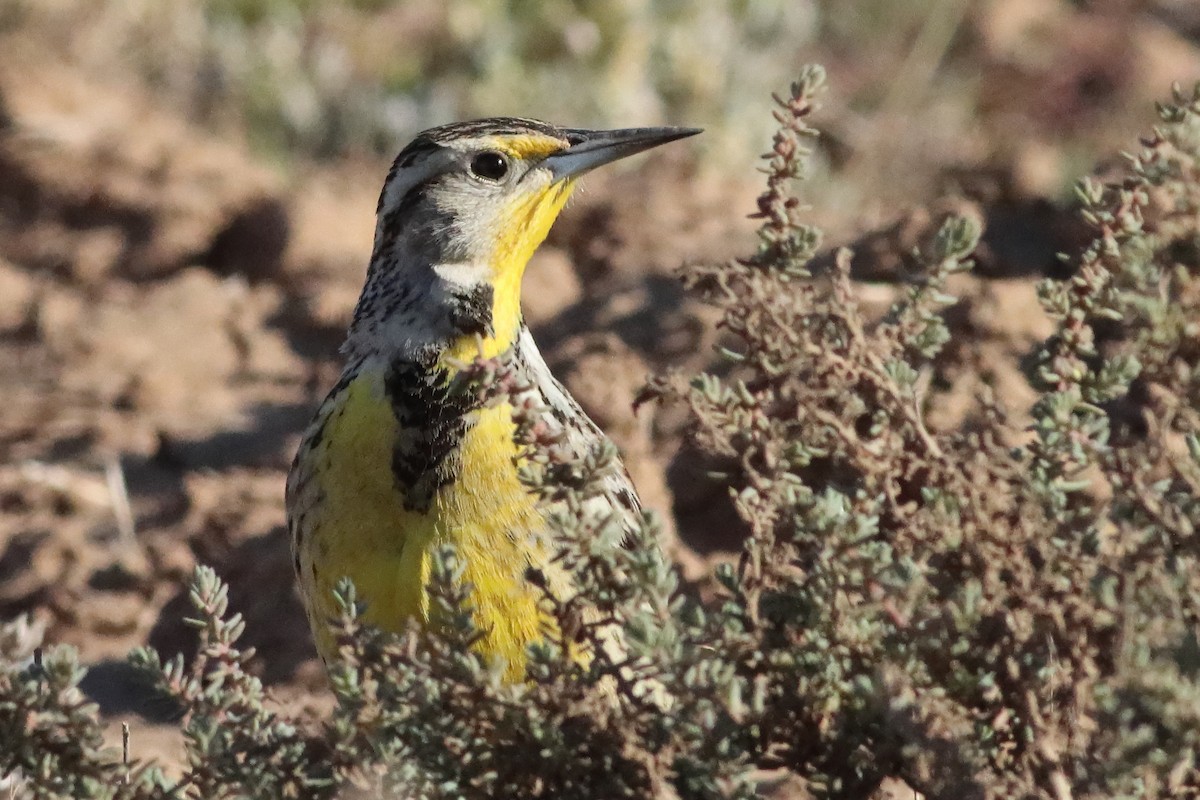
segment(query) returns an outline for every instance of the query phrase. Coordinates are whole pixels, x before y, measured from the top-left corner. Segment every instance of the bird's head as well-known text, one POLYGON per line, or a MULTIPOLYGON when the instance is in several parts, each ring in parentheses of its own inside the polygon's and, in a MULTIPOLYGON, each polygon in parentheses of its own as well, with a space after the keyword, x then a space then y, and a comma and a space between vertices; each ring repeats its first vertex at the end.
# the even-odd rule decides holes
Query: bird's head
POLYGON ((579 176, 592 169, 658 145, 698 133, 699 129, 662 127, 598 131, 560 128, 531 119, 496 118, 441 126, 420 134, 398 155, 386 179, 378 205, 374 247, 367 282, 355 313, 348 346, 351 350, 385 347, 402 350, 435 349, 468 359, 478 353, 477 341, 483 339, 485 356, 495 355, 512 345, 521 325, 520 286, 525 266, 565 204, 579 176))

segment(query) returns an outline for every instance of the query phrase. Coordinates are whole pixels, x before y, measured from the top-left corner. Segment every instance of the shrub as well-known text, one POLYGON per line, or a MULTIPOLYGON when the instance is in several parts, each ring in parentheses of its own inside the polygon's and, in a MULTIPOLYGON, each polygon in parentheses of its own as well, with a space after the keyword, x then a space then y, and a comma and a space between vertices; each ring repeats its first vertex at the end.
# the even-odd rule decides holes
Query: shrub
POLYGON ((985 398, 960 431, 934 432, 923 421, 931 375, 951 334, 943 318, 949 276, 966 268, 980 231, 967 219, 947 218, 922 255, 923 272, 885 314, 873 318, 858 307, 844 250, 821 275, 810 271, 820 241, 794 191, 815 133, 807 121, 823 88, 823 72, 809 67, 779 104, 757 252, 745 259, 687 270, 685 281, 721 311, 725 364, 711 374, 655 378, 642 399, 685 404, 694 442, 718 459, 749 535, 739 563, 716 570, 717 598, 704 602, 684 592, 656 546, 653 518, 626 532, 586 503, 615 464, 610 448, 575 456, 538 422, 540 412, 501 362, 476 363, 461 389, 512 403, 526 455, 521 474, 552 511, 558 557, 577 574, 578 596, 544 599, 563 632, 532 648, 526 683, 509 684, 471 651, 475 630, 457 556, 450 547, 437 553, 431 588, 444 623, 436 632, 390 635, 360 625, 350 585, 341 586, 341 661, 331 671, 337 705, 329 721, 310 729, 268 706, 237 645, 241 622, 225 616, 225 589, 210 570, 197 571, 193 592, 202 647, 191 666, 140 650, 133 659, 183 706, 188 759, 184 780, 171 784, 155 769, 122 765, 100 753, 96 717, 75 688, 81 672, 69 650, 54 650, 38 664, 0 671, 0 770, 20 769, 36 797, 319 797, 394 794, 406 797, 751 798, 766 769, 795 774, 818 797, 861 798, 892 776, 931 798, 1179 797, 1200 791, 1200 569, 1197 564, 1200 479, 1200 87, 1160 107, 1161 122, 1117 183, 1081 182, 1078 201, 1096 236, 1064 281, 1044 281, 1039 296, 1057 328, 1028 361, 1029 377, 1039 394, 1026 429, 985 398))

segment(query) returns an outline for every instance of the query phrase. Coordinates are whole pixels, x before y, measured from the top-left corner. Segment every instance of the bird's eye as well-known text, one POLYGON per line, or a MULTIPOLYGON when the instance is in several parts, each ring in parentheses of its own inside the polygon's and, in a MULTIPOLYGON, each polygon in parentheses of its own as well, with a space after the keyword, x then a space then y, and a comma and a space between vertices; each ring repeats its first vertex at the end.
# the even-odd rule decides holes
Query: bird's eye
POLYGON ((504 177, 508 171, 509 167, 507 159, 500 153, 493 151, 486 151, 475 156, 472 161, 470 167, 472 173, 477 176, 488 180, 497 181, 504 177))

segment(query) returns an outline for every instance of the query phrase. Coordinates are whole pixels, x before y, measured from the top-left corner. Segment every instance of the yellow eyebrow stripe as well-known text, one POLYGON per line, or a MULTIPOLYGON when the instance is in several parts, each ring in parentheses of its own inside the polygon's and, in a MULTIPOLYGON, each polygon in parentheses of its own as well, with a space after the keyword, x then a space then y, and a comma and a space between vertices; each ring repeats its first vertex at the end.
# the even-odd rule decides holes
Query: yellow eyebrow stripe
POLYGON ((501 137, 497 137, 496 146, 506 152, 514 158, 524 160, 530 159, 537 160, 548 156, 564 148, 566 143, 556 138, 540 135, 512 135, 501 137))

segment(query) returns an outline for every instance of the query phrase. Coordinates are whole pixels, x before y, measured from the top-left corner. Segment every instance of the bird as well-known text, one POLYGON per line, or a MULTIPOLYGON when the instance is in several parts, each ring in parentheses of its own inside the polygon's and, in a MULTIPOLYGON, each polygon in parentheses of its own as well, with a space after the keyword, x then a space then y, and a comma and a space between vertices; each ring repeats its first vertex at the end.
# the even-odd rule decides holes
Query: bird
MULTIPOLYGON (((529 118, 501 117, 443 125, 421 132, 397 155, 386 177, 377 206, 374 243, 365 281, 343 345, 344 368, 304 433, 287 478, 286 505, 295 574, 319 654, 329 663, 338 649, 331 622, 339 614, 334 589, 344 577, 353 582, 365 622, 396 633, 438 624, 429 592, 432 560, 440 545, 452 545, 462 565, 462 580, 470 584, 477 654, 513 682, 522 679, 529 645, 547 634, 546 612, 539 604, 545 590, 561 595, 571 590, 571 577, 552 567, 545 511, 519 479, 511 404, 488 404, 451 386, 463 367, 478 358, 502 360, 533 393, 572 451, 580 456, 606 437, 550 371, 522 317, 521 284, 526 267, 584 174, 611 162, 702 132, 696 128, 650 127, 603 130, 564 128, 529 118), (550 575, 536 586, 531 569, 550 575)), ((601 501, 628 529, 642 512, 638 495, 623 466, 606 478, 601 501)))

